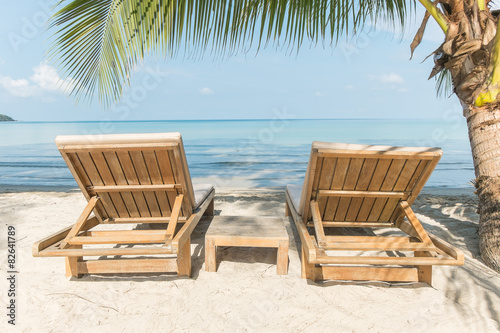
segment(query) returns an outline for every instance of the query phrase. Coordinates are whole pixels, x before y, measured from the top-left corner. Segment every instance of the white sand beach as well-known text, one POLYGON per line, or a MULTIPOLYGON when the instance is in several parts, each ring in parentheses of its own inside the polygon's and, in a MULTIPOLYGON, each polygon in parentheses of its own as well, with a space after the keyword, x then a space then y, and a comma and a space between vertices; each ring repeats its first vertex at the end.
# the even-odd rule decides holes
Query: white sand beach
MULTIPOLYGON (((233 332, 495 332, 500 330, 500 275, 486 267, 480 259, 478 247, 478 215, 474 212, 477 201, 472 189, 425 189, 413 207, 426 229, 464 251, 466 258, 464 267, 434 266, 433 287, 423 283, 345 282, 331 281, 315 283, 300 278, 300 260, 297 249, 300 244, 291 219, 285 218, 284 188, 216 188, 215 215, 270 215, 282 217, 290 238, 289 271, 287 276, 276 276, 276 253, 275 249, 223 248, 218 251, 218 272, 210 273, 204 271, 204 236, 211 220, 204 217, 192 236, 192 278, 180 278, 171 274, 120 275, 86 275, 79 279, 65 278, 64 258, 34 258, 30 252, 33 243, 75 222, 86 202, 79 190, 64 188, 40 188, 0 186, 0 269, 5 272, 7 265, 7 226, 15 226, 17 234, 17 311, 16 326, 8 325, 4 307, 0 326, 14 332, 144 332, 158 331, 179 332, 190 331, 233 332)), ((1 301, 6 304, 8 287, 4 272, 0 286, 1 301)))

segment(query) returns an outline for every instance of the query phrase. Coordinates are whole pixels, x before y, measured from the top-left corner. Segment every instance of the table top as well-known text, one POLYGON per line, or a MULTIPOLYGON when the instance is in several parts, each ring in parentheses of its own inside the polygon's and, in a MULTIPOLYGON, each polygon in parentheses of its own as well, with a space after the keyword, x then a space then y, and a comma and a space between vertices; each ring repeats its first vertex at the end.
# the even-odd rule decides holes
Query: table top
POLYGON ((253 237, 261 239, 265 239, 267 238, 288 240, 288 236, 282 217, 266 216, 214 216, 208 229, 206 236, 226 236, 253 237))

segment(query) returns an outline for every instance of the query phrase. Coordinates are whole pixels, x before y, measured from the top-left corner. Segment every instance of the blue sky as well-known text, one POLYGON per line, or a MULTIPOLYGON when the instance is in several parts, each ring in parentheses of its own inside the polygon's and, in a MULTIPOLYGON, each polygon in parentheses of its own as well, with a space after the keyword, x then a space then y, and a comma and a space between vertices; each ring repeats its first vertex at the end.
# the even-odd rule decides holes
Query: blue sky
MULTIPOLYGON (((268 47, 255 55, 255 50, 220 61, 207 55, 201 60, 187 60, 180 57, 174 60, 148 59, 133 77, 131 87, 125 90, 124 100, 113 109, 105 111, 95 101, 90 109, 75 105, 74 100, 63 93, 57 72, 47 64, 44 55, 49 45, 47 40, 51 32, 46 32, 44 24, 49 14, 49 0, 27 2, 15 1, 4 4, 0 17, 0 112, 22 121, 124 120, 225 119, 269 119, 280 113, 295 118, 444 118, 451 113, 462 113, 457 97, 436 98, 435 81, 427 79, 433 65, 432 58, 421 64, 424 58, 438 47, 443 35, 435 25, 429 26, 423 41, 410 62, 409 45, 418 25, 413 24, 402 38, 384 29, 363 33, 357 38, 341 41, 336 48, 310 47, 304 44, 298 55, 268 47)), ((422 16, 421 11, 415 20, 419 22, 422 16)))

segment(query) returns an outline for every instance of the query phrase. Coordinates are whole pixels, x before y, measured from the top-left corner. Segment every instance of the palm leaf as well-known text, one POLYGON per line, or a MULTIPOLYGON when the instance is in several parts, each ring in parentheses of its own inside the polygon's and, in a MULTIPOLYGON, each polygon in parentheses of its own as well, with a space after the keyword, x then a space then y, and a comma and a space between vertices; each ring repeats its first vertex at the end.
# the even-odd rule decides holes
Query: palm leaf
POLYGON ((382 21, 403 26, 408 14, 415 8, 415 1, 393 0, 361 0, 356 2, 348 0, 199 0, 62 0, 59 4, 57 13, 52 18, 50 28, 55 31, 49 57, 64 78, 71 78, 73 83, 70 92, 76 99, 90 101, 97 90, 99 101, 106 107, 120 99, 124 86, 129 84, 130 77, 136 65, 149 53, 159 53, 168 58, 175 57, 182 50, 186 56, 202 57, 209 48, 213 57, 227 56, 237 52, 246 52, 255 42, 259 48, 271 45, 297 50, 306 40, 312 43, 324 42, 332 44, 337 42, 342 35, 358 32, 368 23, 382 21))
POLYGON ((436 88, 437 96, 440 97, 444 97, 448 98, 449 97, 453 94, 453 90, 452 77, 450 71, 445 68, 439 72, 435 77, 436 83, 436 88))

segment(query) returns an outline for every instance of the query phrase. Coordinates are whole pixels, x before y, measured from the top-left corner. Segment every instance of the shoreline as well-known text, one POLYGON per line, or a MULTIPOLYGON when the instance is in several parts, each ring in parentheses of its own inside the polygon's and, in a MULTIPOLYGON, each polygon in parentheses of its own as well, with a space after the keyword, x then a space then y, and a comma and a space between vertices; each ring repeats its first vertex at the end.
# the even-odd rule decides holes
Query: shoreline
MULTIPOLYGON (((79 191, 78 186, 58 185, 50 186, 52 185, 20 185, 0 184, 0 193, 9 193, 32 192, 68 192, 79 191)), ((420 195, 428 194, 441 195, 452 195, 451 192, 455 195, 475 195, 475 188, 471 186, 465 187, 441 187, 425 186, 420 195)), ((231 191, 253 191, 257 192, 270 191, 284 191, 286 186, 279 186, 247 187, 238 185, 236 186, 221 186, 223 187, 216 186, 216 189, 224 193, 231 191)), ((196 183, 196 179, 194 179, 193 183, 196 183)))

